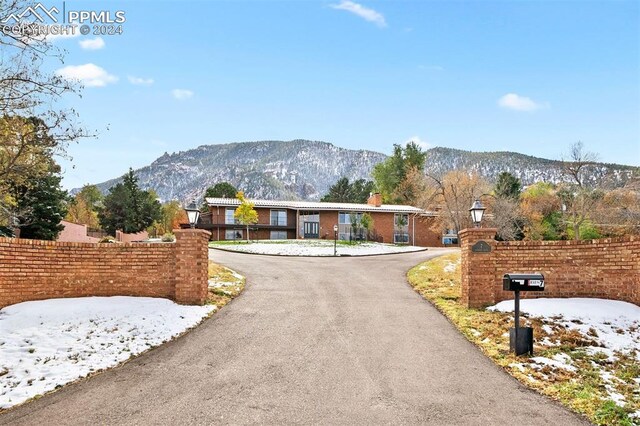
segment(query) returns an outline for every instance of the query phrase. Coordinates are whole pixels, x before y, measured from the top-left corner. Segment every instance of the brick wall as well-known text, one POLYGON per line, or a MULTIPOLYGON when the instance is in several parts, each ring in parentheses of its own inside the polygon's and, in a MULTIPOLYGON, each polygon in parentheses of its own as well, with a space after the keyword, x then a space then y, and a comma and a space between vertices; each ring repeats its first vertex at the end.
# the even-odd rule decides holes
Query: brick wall
POLYGON ((496 229, 481 228, 464 230, 459 233, 461 240, 462 302, 468 307, 480 307, 513 298, 513 292, 502 291, 502 276, 506 273, 517 273, 540 272, 545 276, 545 292, 523 292, 521 297, 591 297, 620 300, 640 305, 640 238, 632 236, 628 237, 581 241, 534 241, 498 242, 494 240, 496 229), (491 252, 487 253, 472 252, 471 247, 479 240, 487 242, 491 248, 491 252))
POLYGON ((136 243, 114 244, 78 243, 0 238, 0 308, 23 301, 65 297, 104 296, 118 295, 160 297, 168 298, 184 304, 203 304, 206 298, 208 253, 207 248, 209 231, 184 229, 175 231, 176 243, 136 243))

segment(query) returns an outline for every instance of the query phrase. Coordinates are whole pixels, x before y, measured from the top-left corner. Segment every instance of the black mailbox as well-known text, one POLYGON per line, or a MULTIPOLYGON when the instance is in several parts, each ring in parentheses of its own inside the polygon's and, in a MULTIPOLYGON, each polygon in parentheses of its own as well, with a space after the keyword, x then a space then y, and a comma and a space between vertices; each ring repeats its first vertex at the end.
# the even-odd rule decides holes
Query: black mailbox
POLYGON ((521 274, 509 273, 503 275, 503 290, 508 291, 514 291, 515 295, 514 301, 515 327, 510 329, 510 350, 514 351, 516 355, 521 355, 527 353, 533 355, 533 327, 520 327, 520 291, 544 291, 544 276, 538 273, 526 274, 521 274))
POLYGON ((505 274, 503 277, 503 290, 510 291, 544 291, 544 276, 541 274, 505 274))

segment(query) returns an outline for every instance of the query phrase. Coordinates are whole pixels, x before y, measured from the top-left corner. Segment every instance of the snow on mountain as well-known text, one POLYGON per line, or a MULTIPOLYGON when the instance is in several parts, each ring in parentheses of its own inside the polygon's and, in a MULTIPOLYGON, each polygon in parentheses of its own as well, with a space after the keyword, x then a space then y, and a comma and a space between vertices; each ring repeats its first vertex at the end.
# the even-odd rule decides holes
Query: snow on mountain
MULTIPOLYGON (((268 141, 205 145, 190 150, 170 154, 166 153, 147 166, 135 171, 141 187, 145 189, 154 189, 162 200, 176 199, 183 202, 201 198, 206 188, 222 181, 227 181, 243 191, 251 198, 301 200, 318 200, 338 178, 346 175, 351 180, 362 178, 370 179, 373 166, 388 157, 384 154, 367 150, 354 150, 337 147, 327 142, 301 140, 288 141, 268 141)), ((508 171, 520 178, 525 185, 540 181, 558 182, 563 179, 560 161, 549 160, 510 152, 473 152, 437 147, 429 150, 425 171, 430 174, 441 175, 453 169, 476 171, 490 181, 494 180, 501 171, 508 171)), ((623 185, 633 174, 640 175, 637 167, 598 163, 594 168, 609 175, 616 185, 623 185)), ((97 185, 104 193, 121 179, 116 178, 97 185)), ((590 178, 599 179, 600 175, 595 170, 590 178)))

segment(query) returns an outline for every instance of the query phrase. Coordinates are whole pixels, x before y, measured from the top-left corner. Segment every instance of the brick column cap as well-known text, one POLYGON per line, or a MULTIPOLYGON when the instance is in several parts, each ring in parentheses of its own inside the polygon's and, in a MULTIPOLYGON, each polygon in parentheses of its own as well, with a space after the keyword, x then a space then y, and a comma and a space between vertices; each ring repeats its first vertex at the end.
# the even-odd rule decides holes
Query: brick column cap
POLYGON ((458 232, 458 236, 462 239, 471 238, 486 238, 493 239, 497 233, 498 229, 496 228, 467 228, 458 232))
POLYGON ((185 228, 181 229, 174 229, 173 231, 174 235, 183 234, 195 233, 199 233, 207 236, 208 238, 211 234, 211 232, 207 230, 203 229, 193 228, 185 228))

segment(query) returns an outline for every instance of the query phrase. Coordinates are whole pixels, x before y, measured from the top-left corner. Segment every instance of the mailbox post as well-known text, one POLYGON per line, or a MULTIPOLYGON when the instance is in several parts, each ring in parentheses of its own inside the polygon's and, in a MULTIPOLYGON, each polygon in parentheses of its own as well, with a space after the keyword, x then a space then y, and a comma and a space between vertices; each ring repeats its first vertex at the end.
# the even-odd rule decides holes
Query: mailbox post
POLYGON ((520 291, 544 291, 544 276, 541 274, 516 274, 511 273, 503 275, 503 290, 508 291, 514 291, 514 301, 515 327, 510 329, 510 349, 517 355, 521 355, 526 353, 533 354, 533 328, 529 327, 520 327, 520 291))

